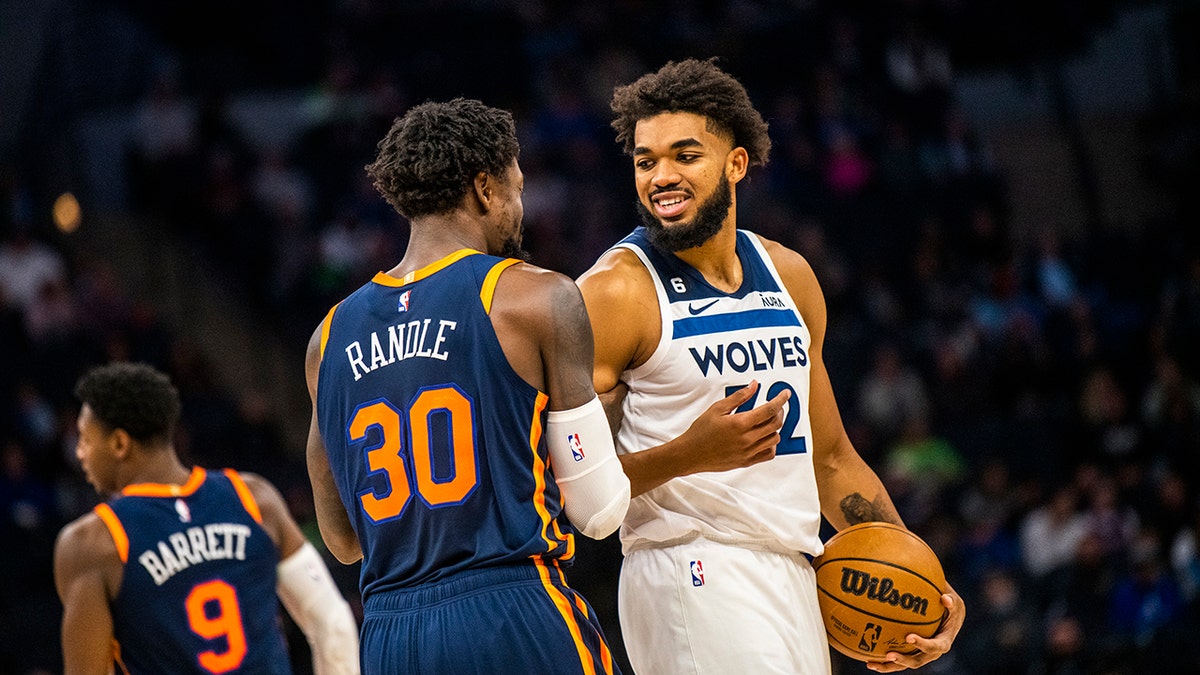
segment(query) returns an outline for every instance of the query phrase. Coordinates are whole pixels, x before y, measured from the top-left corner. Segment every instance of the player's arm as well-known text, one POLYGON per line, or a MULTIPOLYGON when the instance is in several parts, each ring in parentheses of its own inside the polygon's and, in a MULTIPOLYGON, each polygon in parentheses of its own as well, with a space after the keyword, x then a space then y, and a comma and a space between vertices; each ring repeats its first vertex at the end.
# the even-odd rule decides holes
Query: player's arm
POLYGON ((809 329, 811 342, 809 346, 810 392, 808 405, 813 437, 813 457, 822 513, 837 530, 866 521, 883 521, 905 526, 881 480, 856 451, 845 430, 823 358, 823 348, 827 319, 827 309, 819 283, 811 267, 801 255, 769 240, 762 240, 809 329))
POLYGON ((319 429, 317 407, 317 384, 321 360, 320 344, 323 324, 314 331, 307 348, 305 367, 307 384, 312 402, 312 413, 306 447, 306 464, 313 492, 314 506, 322 539, 335 558, 344 564, 351 564, 363 558, 361 548, 335 484, 323 440, 319 429))
POLYGON ((359 673, 358 628, 350 607, 338 589, 319 553, 304 537, 278 490, 268 481, 254 474, 242 473, 243 478, 253 494, 261 512, 264 527, 280 552, 280 562, 277 567, 277 593, 284 607, 305 636, 311 649, 314 674, 319 675, 355 675, 359 673))
POLYGON ((119 584, 122 565, 114 543, 107 529, 95 514, 89 513, 70 523, 59 532, 54 548, 54 578, 57 591, 63 606, 62 627, 62 647, 65 675, 106 675, 112 672, 114 661, 114 628, 109 602, 119 584))
MULTIPOLYGON (((790 294, 796 302, 810 330, 810 393, 809 410, 813 432, 813 459, 822 513, 837 530, 862 522, 882 521, 904 526, 891 498, 878 476, 856 451, 845 430, 822 355, 827 319, 827 311, 824 297, 812 268, 802 256, 768 240, 764 240, 772 259, 780 273, 790 294)), ((890 663, 868 663, 869 669, 879 672, 891 672, 918 667, 936 659, 949 650, 965 619, 965 609, 960 596, 948 585, 941 603, 950 610, 938 633, 927 639, 911 634, 908 640, 922 650, 909 656, 889 651, 890 663)))
POLYGON ((579 290, 567 276, 526 264, 507 269, 499 278, 491 317, 511 366, 525 379, 548 395, 548 412, 544 434, 555 479, 562 495, 565 514, 582 534, 600 539, 614 532, 623 520, 630 498, 629 483, 616 456, 612 434, 602 406, 591 384, 593 348, 591 329, 579 290))
MULTIPOLYGON (((620 407, 626 389, 620 378, 624 371, 645 362, 653 352, 661 336, 660 318, 656 291, 649 273, 632 252, 618 249, 607 253, 589 270, 577 280, 590 318, 594 341, 593 385, 615 425, 621 423, 620 407)), ((685 433, 659 446, 619 455, 635 497, 676 477, 704 471, 722 471, 746 466, 771 459, 778 442, 784 403, 790 394, 785 392, 757 408, 741 413, 732 413, 757 393, 756 382, 715 403, 693 423, 685 433)))

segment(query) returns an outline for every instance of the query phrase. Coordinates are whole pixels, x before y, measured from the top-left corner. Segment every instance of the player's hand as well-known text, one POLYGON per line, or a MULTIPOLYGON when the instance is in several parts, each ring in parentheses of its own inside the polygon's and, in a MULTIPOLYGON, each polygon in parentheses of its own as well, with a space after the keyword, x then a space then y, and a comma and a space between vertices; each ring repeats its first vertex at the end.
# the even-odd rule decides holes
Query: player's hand
POLYGON ((788 388, 763 404, 745 412, 735 412, 738 407, 753 399, 761 385, 753 380, 749 385, 714 403, 694 421, 685 434, 689 460, 697 471, 723 471, 748 466, 772 459, 775 455, 775 449, 780 440, 779 432, 784 420, 784 406, 791 394, 788 388))
POLYGON ((867 668, 873 671, 886 673, 918 668, 939 658, 949 651, 965 620, 965 607, 961 597, 948 585, 947 592, 941 596, 942 604, 948 609, 948 613, 938 632, 930 638, 923 638, 913 634, 907 635, 907 642, 916 646, 919 651, 906 655, 895 652, 886 653, 887 662, 867 662, 867 668))

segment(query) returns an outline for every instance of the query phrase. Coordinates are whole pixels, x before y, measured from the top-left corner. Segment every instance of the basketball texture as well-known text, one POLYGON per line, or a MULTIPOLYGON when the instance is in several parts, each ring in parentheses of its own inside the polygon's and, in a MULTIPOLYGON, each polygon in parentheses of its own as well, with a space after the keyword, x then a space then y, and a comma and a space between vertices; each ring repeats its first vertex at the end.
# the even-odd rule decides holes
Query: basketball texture
POLYGON ((882 661, 888 652, 912 653, 917 649, 904 640, 909 633, 929 638, 937 632, 946 610, 939 599, 947 586, 940 560, 923 540, 908 530, 886 522, 866 522, 843 529, 826 542, 823 554, 813 560, 820 608, 830 644, 841 653, 861 661, 882 661))

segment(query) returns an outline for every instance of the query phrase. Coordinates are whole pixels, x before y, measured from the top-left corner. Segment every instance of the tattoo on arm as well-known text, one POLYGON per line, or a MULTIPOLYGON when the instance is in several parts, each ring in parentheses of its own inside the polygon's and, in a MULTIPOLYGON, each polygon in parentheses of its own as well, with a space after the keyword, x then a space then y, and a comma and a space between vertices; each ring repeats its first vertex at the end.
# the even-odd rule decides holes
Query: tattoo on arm
POLYGON ((870 502, 858 492, 849 495, 841 500, 840 507, 849 525, 854 525, 865 522, 892 521, 884 507, 882 499, 877 499, 875 503, 870 502))

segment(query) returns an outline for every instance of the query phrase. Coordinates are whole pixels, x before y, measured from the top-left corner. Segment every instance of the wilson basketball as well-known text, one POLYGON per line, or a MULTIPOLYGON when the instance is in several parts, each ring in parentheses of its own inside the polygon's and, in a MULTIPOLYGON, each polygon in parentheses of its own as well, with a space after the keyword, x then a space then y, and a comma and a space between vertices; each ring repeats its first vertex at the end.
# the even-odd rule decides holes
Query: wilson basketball
POLYGON ((947 587, 941 563, 932 549, 919 537, 906 529, 884 522, 869 522, 855 525, 838 532, 826 542, 823 554, 813 560, 820 608, 830 644, 841 653, 861 661, 882 661, 888 652, 913 653, 917 648, 904 640, 909 633, 929 638, 937 632, 946 611, 939 598, 947 587))

